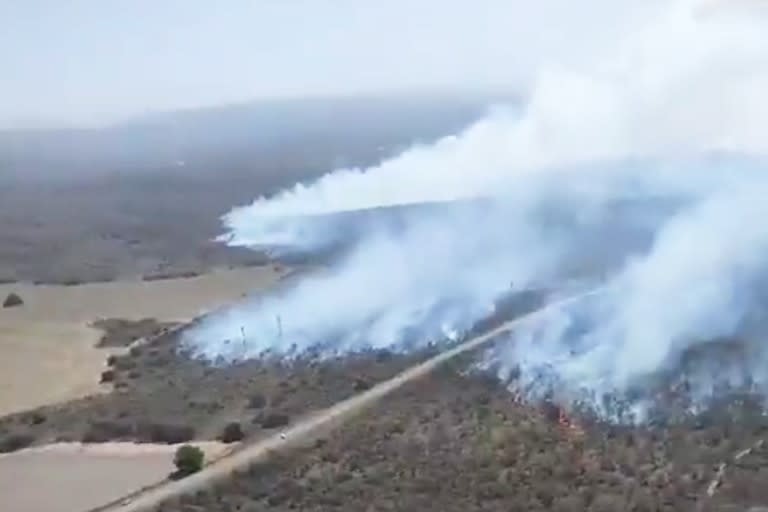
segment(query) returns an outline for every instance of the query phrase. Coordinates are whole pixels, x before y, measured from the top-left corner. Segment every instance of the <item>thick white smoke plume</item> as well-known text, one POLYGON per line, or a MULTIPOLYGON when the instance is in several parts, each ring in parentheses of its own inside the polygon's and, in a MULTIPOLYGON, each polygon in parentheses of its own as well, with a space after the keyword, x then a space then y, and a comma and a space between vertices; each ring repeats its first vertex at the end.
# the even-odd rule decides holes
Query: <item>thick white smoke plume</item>
MULTIPOLYGON (((549 286, 580 276, 607 278, 612 283, 607 291, 557 313, 489 353, 484 364, 529 393, 595 393, 627 391, 686 362, 692 349, 726 338, 751 354, 738 368, 719 373, 738 384, 767 378, 758 365, 768 354, 754 339, 760 328, 760 284, 766 274, 768 193, 768 21, 759 11, 738 3, 678 1, 660 6, 656 17, 592 61, 590 69, 570 69, 565 62, 543 66, 526 103, 515 109, 495 111, 463 133, 405 153, 370 169, 339 169, 317 181, 234 210, 224 219, 231 244, 312 252, 345 243, 343 256, 324 273, 308 278, 272 297, 259 298, 207 321, 187 335, 187 344, 203 357, 252 357, 268 350, 282 354, 306 352, 337 353, 369 347, 406 348, 447 338, 487 314, 496 299, 513 288, 549 286)), ((702 365, 695 368, 697 393, 710 394, 713 383, 702 365)))

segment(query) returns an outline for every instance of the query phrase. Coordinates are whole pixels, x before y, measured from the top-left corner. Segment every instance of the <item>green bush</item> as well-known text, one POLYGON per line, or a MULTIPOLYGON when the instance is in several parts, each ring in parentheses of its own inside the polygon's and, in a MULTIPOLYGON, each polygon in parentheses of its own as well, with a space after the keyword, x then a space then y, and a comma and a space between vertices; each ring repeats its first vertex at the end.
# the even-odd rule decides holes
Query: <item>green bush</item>
POLYGON ((174 458, 174 464, 177 470, 174 476, 181 477, 190 475, 199 471, 202 469, 204 461, 204 453, 200 448, 190 445, 183 445, 176 450, 174 458))

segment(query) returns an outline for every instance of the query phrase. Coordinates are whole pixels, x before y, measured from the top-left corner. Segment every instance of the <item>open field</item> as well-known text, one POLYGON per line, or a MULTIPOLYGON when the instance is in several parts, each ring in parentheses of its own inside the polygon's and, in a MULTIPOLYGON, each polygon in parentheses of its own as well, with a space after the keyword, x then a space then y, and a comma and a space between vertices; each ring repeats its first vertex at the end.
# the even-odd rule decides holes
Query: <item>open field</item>
MULTIPOLYGON (((454 132, 481 115, 493 98, 380 97, 303 100, 225 107, 161 114, 96 131, 0 132, 0 302, 12 291, 22 295, 24 307, 0 310, 0 415, 101 391, 97 381, 108 353, 94 349, 103 334, 90 326, 115 327, 118 320, 171 322, 182 321, 265 286, 262 267, 269 263, 264 254, 241 248, 230 248, 212 240, 223 231, 220 217, 233 207, 313 178, 340 166, 368 166, 418 141, 426 141, 454 132), (156 279, 205 275, 195 279, 156 279)), ((123 332, 102 345, 124 344, 133 335, 152 334, 155 325, 145 324, 122 325, 123 332)))
POLYGON ((433 95, 381 97, 296 99, 164 113, 97 130, 0 131, 0 280, 76 283, 146 275, 174 275, 203 272, 213 268, 264 264, 264 255, 240 248, 229 248, 210 241, 221 233, 220 217, 235 206, 249 203, 258 197, 311 180, 340 167, 367 167, 412 145, 454 133, 483 115, 488 105, 504 98, 433 95))
MULTIPOLYGON (((15 511, 32 512, 82 512, 118 498, 134 490, 151 484, 166 477, 173 467, 172 462, 175 446, 138 445, 113 443, 101 445, 60 444, 25 450, 10 454, 0 455, 0 510, 11 512, 15 511)), ((225 445, 217 443, 201 443, 201 447, 209 458, 216 457, 224 451, 225 445)))
MULTIPOLYGON (((0 415, 81 397, 111 389, 99 383, 101 373, 106 367, 106 359, 114 350, 97 348, 104 331, 96 327, 101 320, 116 319, 136 321, 153 318, 163 322, 185 322, 202 313, 240 299, 243 294, 270 287, 279 280, 284 270, 267 266, 219 271, 197 277, 151 281, 131 280, 73 286, 24 284, 0 285, 0 295, 4 297, 12 291, 20 295, 25 302, 23 306, 0 310, 0 415)), ((135 338, 153 334, 156 324, 144 322, 145 331, 131 329, 132 323, 124 324, 135 338)), ((113 338, 120 335, 113 329, 109 332, 113 338)))
MULTIPOLYGON (((132 347, 128 352, 111 358, 109 370, 103 374, 116 390, 108 395, 95 396, 0 418, 0 450, 10 451, 27 445, 58 441, 101 442, 119 440, 174 443, 195 439, 216 439, 228 423, 237 422, 247 438, 258 437, 295 419, 322 409, 385 380, 437 352, 440 348, 432 346, 406 354, 392 353, 385 350, 370 350, 337 358, 318 361, 312 355, 289 362, 269 357, 247 360, 229 365, 216 365, 190 357, 179 344, 183 331, 172 331, 156 337, 151 343, 132 347)), ((498 318, 488 322, 503 322, 534 310, 543 298, 538 293, 517 293, 498 305, 498 318)), ((483 321, 476 326, 479 334, 495 326, 483 321)))
POLYGON ((239 298, 245 292, 263 288, 273 281, 265 255, 243 248, 231 248, 212 240, 222 232, 221 217, 233 207, 317 177, 340 166, 368 166, 419 141, 425 142, 454 132, 480 116, 496 98, 458 96, 449 101, 432 96, 408 97, 335 98, 257 103, 161 114, 98 130, 6 131, 0 133, 0 302, 11 292, 19 293, 26 304, 21 307, 0 310, 0 415, 106 390, 97 382, 109 352, 94 349, 94 345, 123 345, 133 337, 154 334, 168 322, 179 322, 239 298), (92 326, 108 328, 110 340, 102 340, 102 332, 92 326))
POLYGON ((275 360, 254 361, 217 369, 179 353, 178 334, 161 335, 154 343, 125 350, 135 339, 161 334, 164 329, 276 283, 280 276, 261 253, 212 242, 222 232, 220 217, 231 208, 341 166, 369 166, 417 141, 424 142, 455 131, 484 112, 488 99, 478 98, 462 102, 363 99, 335 102, 332 108, 323 101, 281 105, 260 105, 170 114, 97 132, 0 133, 0 301, 13 291, 22 297, 24 305, 0 311, 0 452, 16 452, 0 457, 0 489, 2 510, 81 510, 162 478, 168 472, 170 451, 155 444, 218 438, 225 426, 237 421, 249 441, 268 436, 280 427, 370 387, 433 353, 428 350, 405 357, 379 351, 321 363, 306 360, 287 365, 275 360), (74 452, 44 446, 52 442, 83 440, 98 443, 114 440, 140 440, 147 449, 129 456, 109 451, 110 443, 74 452), (30 444, 43 451, 24 451, 30 444))
MULTIPOLYGON (((4 160, 0 141, 0 300, 13 291, 25 300, 21 307, 0 309, 0 453, 0 474, 0 510, 40 512, 83 511, 164 479, 169 473, 174 443, 215 441, 234 423, 256 455, 249 467, 232 475, 223 470, 215 486, 162 505, 158 512, 282 510, 589 511, 713 511, 742 512, 755 505, 768 505, 766 486, 768 420, 744 401, 680 425, 622 428, 574 417, 577 429, 562 428, 546 409, 516 402, 498 381, 465 373, 473 358, 469 354, 431 374, 425 373, 381 401, 355 402, 381 383, 437 354, 434 347, 406 355, 374 350, 328 361, 260 359, 221 368, 189 357, 179 344, 179 333, 163 333, 164 329, 278 283, 282 274, 261 254, 211 242, 222 231, 219 217, 233 207, 340 166, 367 165, 420 138, 442 134, 434 122, 402 135, 394 123, 381 132, 349 128, 321 137, 336 116, 332 109, 317 115, 312 130, 243 152, 224 146, 195 152, 198 142, 210 134, 209 117, 196 118, 188 138, 172 144, 161 123, 151 138, 156 152, 136 166, 117 133, 88 134, 79 147, 53 135, 48 141, 68 155, 65 168, 43 154, 31 176, 16 174, 15 157, 4 160), (310 428, 340 402, 352 398, 340 429, 310 428), (102 136, 115 139, 108 149, 129 157, 113 165, 105 155, 79 156, 102 136), (157 336, 152 342, 126 349, 135 339, 157 336), (283 442, 278 434, 285 430, 299 435, 283 442)), ((592 254, 604 239, 617 240, 600 231, 588 249, 592 254)), ((195 477, 172 484, 198 485, 195 477)), ((225 448, 213 442, 211 455, 225 448)))
POLYGON ((238 422, 247 437, 259 437, 304 415, 335 403, 392 376, 433 352, 426 351, 403 356, 380 352, 365 353, 336 360, 317 362, 302 360, 287 365, 273 360, 250 360, 228 367, 211 367, 207 363, 192 359, 177 351, 178 334, 162 335, 152 343, 113 359, 110 371, 115 391, 10 415, 0 419, 0 451, 17 448, 15 440, 21 438, 24 445, 61 441, 102 442, 116 440, 169 443, 198 439, 216 439, 228 423, 238 422))

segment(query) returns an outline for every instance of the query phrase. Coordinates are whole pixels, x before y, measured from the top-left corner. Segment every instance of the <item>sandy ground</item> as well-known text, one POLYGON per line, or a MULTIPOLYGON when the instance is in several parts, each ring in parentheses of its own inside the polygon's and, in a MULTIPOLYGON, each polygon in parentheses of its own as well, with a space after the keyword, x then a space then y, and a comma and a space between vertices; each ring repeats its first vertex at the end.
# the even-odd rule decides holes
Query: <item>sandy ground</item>
POLYGON ((154 281, 120 281, 73 286, 18 284, 0 285, 0 298, 11 292, 18 293, 25 301, 24 306, 0 310, 0 415, 105 391, 98 381, 109 351, 95 348, 102 333, 89 325, 98 319, 117 318, 136 320, 147 317, 165 321, 187 321, 200 314, 223 306, 240 298, 246 293, 269 287, 278 281, 283 272, 268 266, 217 271, 196 277, 154 281))
MULTIPOLYGON (((60 444, 25 450, 0 456, 0 510, 7 512, 82 512, 119 498, 124 495, 152 484, 166 477, 173 468, 172 460, 176 446, 164 445, 136 445, 128 443, 107 443, 100 445, 60 444)), ((195 443, 204 450, 207 458, 215 458, 224 452, 226 445, 211 442, 195 443)))

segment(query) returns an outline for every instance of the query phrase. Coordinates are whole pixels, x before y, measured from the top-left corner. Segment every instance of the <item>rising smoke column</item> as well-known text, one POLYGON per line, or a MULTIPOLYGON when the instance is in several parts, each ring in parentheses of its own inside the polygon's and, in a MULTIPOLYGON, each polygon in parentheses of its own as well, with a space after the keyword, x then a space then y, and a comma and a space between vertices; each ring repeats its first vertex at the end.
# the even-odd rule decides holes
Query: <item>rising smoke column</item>
POLYGON ((628 390, 647 377, 674 368, 686 351, 710 338, 737 334, 756 308, 754 284, 762 281, 766 234, 761 224, 768 146, 764 128, 768 123, 768 29, 765 18, 748 11, 746 16, 727 6, 680 0, 662 6, 653 22, 638 28, 583 70, 559 62, 543 66, 522 109, 497 111, 456 136, 413 149, 369 169, 337 169, 319 180, 233 210, 223 219, 232 245, 296 247, 311 254, 339 238, 331 223, 316 223, 318 215, 437 202, 447 206, 436 211, 417 208, 402 218, 397 229, 373 223, 332 268, 272 297, 257 298, 223 315, 212 317, 187 335, 187 344, 202 357, 253 357, 268 349, 279 354, 301 353, 314 347, 331 355, 373 346, 406 349, 442 338, 480 318, 511 281, 520 286, 550 284, 584 269, 611 277, 611 290, 552 316, 488 355, 484 365, 504 378, 519 373, 521 388, 532 390, 557 385, 569 392, 628 390), (285 333, 277 337, 274 317, 282 317, 285 333), (241 326, 248 333, 245 345, 224 342, 241 338, 241 326))

